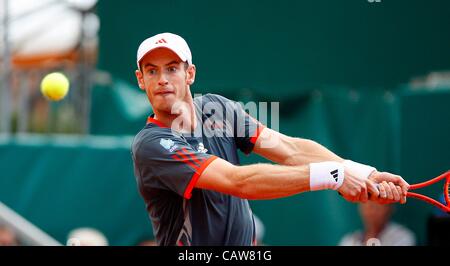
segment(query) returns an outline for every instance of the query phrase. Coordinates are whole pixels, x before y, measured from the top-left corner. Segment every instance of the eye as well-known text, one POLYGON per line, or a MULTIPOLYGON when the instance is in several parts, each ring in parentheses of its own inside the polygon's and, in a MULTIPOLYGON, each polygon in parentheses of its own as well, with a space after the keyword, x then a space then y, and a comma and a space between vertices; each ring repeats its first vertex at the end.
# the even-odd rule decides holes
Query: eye
POLYGON ((153 75, 157 73, 156 69, 150 69, 148 72, 148 74, 153 75))
POLYGON ((171 66, 169 67, 168 68, 168 72, 172 73, 177 71, 177 68, 175 66, 171 66))

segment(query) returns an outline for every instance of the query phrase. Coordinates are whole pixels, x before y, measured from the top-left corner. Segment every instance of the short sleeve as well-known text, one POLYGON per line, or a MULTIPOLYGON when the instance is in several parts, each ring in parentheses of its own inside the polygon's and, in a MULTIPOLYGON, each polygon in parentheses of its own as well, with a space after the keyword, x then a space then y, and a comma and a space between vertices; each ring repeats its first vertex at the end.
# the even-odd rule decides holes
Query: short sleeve
POLYGON ((237 146, 240 150, 246 154, 251 153, 258 138, 265 126, 253 117, 246 113, 244 109, 240 103, 230 100, 222 96, 213 94, 208 94, 209 98, 210 96, 214 102, 219 102, 226 108, 225 116, 228 121, 231 117, 232 114, 233 133, 233 137, 237 146))
POLYGON ((170 129, 158 129, 158 133, 153 132, 144 136, 133 144, 133 157, 136 174, 145 188, 164 189, 172 191, 179 195, 189 199, 196 182, 204 170, 216 157, 212 155, 196 151, 180 136, 172 133, 170 129))
POLYGON ((247 154, 251 153, 254 147, 256 142, 265 126, 257 120, 245 112, 239 104, 239 108, 237 110, 237 117, 238 115, 236 126, 236 131, 237 131, 235 139, 238 147, 241 151, 247 154))

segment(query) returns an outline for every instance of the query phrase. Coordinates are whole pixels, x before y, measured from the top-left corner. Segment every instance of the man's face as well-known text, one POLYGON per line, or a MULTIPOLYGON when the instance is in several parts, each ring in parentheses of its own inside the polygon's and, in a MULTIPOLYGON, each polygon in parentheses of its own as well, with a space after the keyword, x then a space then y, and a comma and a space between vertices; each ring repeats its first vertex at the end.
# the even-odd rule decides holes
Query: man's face
POLYGON ((137 70, 136 75, 138 82, 140 88, 146 91, 149 100, 154 110, 167 113, 172 113, 172 108, 176 102, 185 102, 188 97, 191 97, 189 87, 193 82, 195 77, 195 67, 191 65, 187 67, 175 53, 168 49, 164 48, 158 48, 148 53, 141 61, 141 71, 137 70))

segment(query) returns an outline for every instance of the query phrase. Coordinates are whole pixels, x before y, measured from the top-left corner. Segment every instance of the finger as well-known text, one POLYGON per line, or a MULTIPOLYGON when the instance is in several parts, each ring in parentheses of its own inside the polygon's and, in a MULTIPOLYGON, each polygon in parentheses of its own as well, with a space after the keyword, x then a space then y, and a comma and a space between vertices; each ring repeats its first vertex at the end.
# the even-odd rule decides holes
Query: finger
POLYGON ((358 202, 360 197, 360 193, 356 188, 352 188, 352 189, 349 194, 350 201, 353 202, 358 202))
POLYGON ((410 187, 410 185, 409 184, 401 186, 403 194, 406 195, 410 187))
POLYGON ((360 195, 360 194, 356 188, 356 186, 350 185, 351 186, 344 184, 339 190, 339 191, 346 200, 350 202, 358 202, 360 195))
POLYGON ((392 182, 397 185, 401 186, 403 190, 407 191, 408 190, 410 185, 404 180, 401 176, 393 174, 387 172, 383 172, 382 175, 383 176, 382 178, 383 180, 388 182, 392 182))
POLYGON ((398 193, 400 194, 400 204, 405 204, 406 202, 406 196, 402 194, 403 190, 401 187, 397 186, 398 193))
POLYGON ((391 182, 388 183, 392 191, 393 195, 393 200, 396 202, 400 201, 401 197, 401 193, 399 193, 395 184, 391 182))
POLYGON ((384 181, 380 184, 385 188, 387 197, 385 198, 388 200, 393 200, 394 197, 391 189, 389 184, 385 181, 384 181))
POLYGON ((396 185, 400 186, 402 188, 402 192, 401 194, 406 196, 406 194, 408 190, 410 185, 400 176, 396 175, 393 175, 393 177, 394 177, 392 182, 396 185))
POLYGON ((378 198, 380 194, 377 184, 372 181, 368 179, 366 183, 367 185, 367 189, 369 196, 370 194, 370 199, 373 200, 378 198))
POLYGON ((359 197, 358 199, 360 201, 358 202, 365 203, 368 201, 368 197, 369 197, 367 193, 368 192, 362 192, 359 197))
POLYGON ((359 201, 364 203, 367 202, 368 198, 367 188, 365 183, 364 182, 361 186, 361 191, 359 197, 358 196, 359 201))
POLYGON ((398 185, 402 188, 403 192, 402 194, 406 195, 406 194, 408 190, 410 185, 400 176, 396 175, 392 175, 394 176, 394 184, 398 185))
POLYGON ((387 198, 387 193, 385 188, 382 184, 378 184, 379 196, 379 198, 383 199, 383 200, 387 198))
POLYGON ((406 202, 406 197, 407 196, 403 195, 403 190, 400 186, 396 186, 397 190, 400 195, 400 204, 405 204, 406 202))

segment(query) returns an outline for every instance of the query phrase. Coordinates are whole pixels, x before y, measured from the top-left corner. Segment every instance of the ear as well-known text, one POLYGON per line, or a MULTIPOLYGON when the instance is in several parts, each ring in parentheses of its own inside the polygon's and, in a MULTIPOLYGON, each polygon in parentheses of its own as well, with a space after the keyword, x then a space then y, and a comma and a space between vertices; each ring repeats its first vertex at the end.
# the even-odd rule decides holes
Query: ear
POLYGON ((145 90, 145 85, 143 75, 141 71, 140 70, 136 70, 135 73, 137 79, 138 85, 141 90, 145 90))
POLYGON ((192 85, 195 81, 196 69, 195 65, 191 64, 192 65, 189 65, 186 71, 186 82, 188 85, 192 85))

